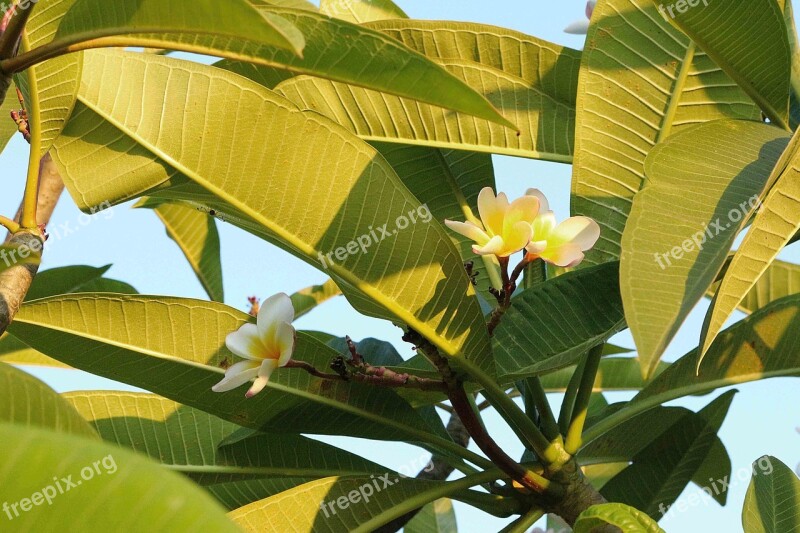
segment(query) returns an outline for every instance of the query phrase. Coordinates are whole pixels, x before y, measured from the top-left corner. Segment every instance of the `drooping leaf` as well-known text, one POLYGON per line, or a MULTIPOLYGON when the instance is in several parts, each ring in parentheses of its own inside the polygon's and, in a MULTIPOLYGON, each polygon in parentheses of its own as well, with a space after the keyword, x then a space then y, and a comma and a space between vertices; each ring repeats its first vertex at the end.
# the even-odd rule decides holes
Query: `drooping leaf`
POLYGON ((261 433, 248 430, 238 437, 241 427, 210 414, 151 394, 101 391, 67 393, 64 398, 87 419, 104 439, 118 445, 148 455, 171 470, 181 472, 204 485, 226 483, 260 477, 320 477, 364 473, 378 473, 385 469, 376 464, 329 445, 300 436, 261 433))
POLYGON ((3 467, 0 471, 0 485, 3 489, 3 498, 11 502, 20 502, 19 510, 9 507, 13 520, 11 527, 16 531, 53 531, 57 528, 67 531, 195 531, 235 532, 239 530, 226 517, 221 506, 201 489, 178 474, 168 472, 155 463, 136 454, 100 441, 15 425, 0 424, 0 440, 8 445, 2 461, 3 467))
POLYGON ((70 368, 70 366, 51 358, 29 347, 23 342, 6 332, 0 338, 0 362, 15 365, 19 365, 42 366, 60 368, 70 368))
POLYGON ((341 84, 325 82, 304 77, 287 81, 277 88, 289 98, 323 113, 366 139, 405 144, 421 144, 426 146, 499 153, 567 162, 571 161, 574 132, 575 88, 577 81, 580 52, 513 31, 480 24, 407 20, 393 20, 370 23, 368 27, 376 29, 439 62, 498 105, 521 130, 521 135, 462 115, 447 115, 438 109, 341 84))
POLYGON ((800 481, 791 469, 775 457, 765 456, 753 463, 753 477, 746 494, 742 517, 744 530, 748 533, 780 533, 796 531, 800 526, 800 481))
MULTIPOLYGON (((252 317, 222 304, 187 299, 140 296, 78 294, 39 300, 24 305, 10 328, 11 333, 39 351, 79 369, 136 386, 249 428, 286 433, 341 434, 377 439, 421 441, 452 449, 456 445, 429 433, 430 427, 409 405, 390 390, 346 382, 321 381, 298 369, 283 369, 274 373, 267 388, 255 401, 246 399, 243 390, 215 394, 211 389, 235 358, 224 345, 226 335, 250 321, 252 317)), ((300 331, 294 357, 324 371, 338 353, 300 331)))
POLYGON ((313 285, 292 294, 291 299, 295 312, 295 320, 308 313, 322 303, 342 294, 335 282, 330 279, 319 285, 313 285))
POLYGON ((619 290, 618 263, 609 263, 604 265, 565 274, 534 288, 526 290, 513 299, 511 308, 504 316, 493 337, 495 360, 501 381, 519 379, 572 365, 592 347, 606 340, 625 327, 619 290), (546 309, 559 309, 558 313, 541 312, 546 309))
POLYGON ((735 81, 760 107, 772 122, 788 128, 788 115, 791 67, 791 50, 788 33, 781 8, 776 0, 741 0, 736 2, 703 2, 703 9, 676 9, 672 20, 735 81))
POLYGON ((594 249, 587 254, 587 265, 620 258, 620 244, 633 198, 643 185, 645 178, 644 161, 653 146, 687 126, 724 118, 760 119, 760 110, 745 93, 705 54, 658 12, 659 3, 648 0, 607 0, 598 4, 593 14, 582 59, 578 98, 576 157, 573 165, 572 214, 593 217, 601 226, 601 237, 594 249))
POLYGON ((457 533, 458 529, 457 524, 456 517, 451 500, 444 498, 424 506, 420 512, 405 526, 404 533, 457 533))
POLYGON ((223 59, 213 64, 214 67, 219 68, 233 72, 249 79, 269 89, 273 89, 282 82, 293 77, 293 73, 287 70, 271 66, 255 64, 250 62, 227 59, 223 59))
POLYGON ((744 226, 766 188, 771 170, 778 160, 789 139, 788 133, 769 125, 742 121, 718 121, 681 131, 651 151, 644 167, 649 181, 635 199, 623 237, 620 271, 625 314, 638 350, 644 376, 648 376, 691 310, 714 282, 724 263, 737 234, 744 226))
MULTIPOLYGON (((657 437, 631 457, 632 464, 603 486, 602 494, 610 501, 624 503, 645 512, 655 519, 660 519, 677 499, 694 477, 718 439, 717 433, 726 416, 735 391, 730 391, 714 401, 694 416, 682 416, 657 437)), ((730 476, 729 472, 719 472, 720 478, 730 476)))
POLYGON ((332 477, 310 482, 280 494, 235 510, 228 516, 245 531, 315 531, 319 529, 357 533, 367 533, 409 511, 451 494, 470 484, 470 478, 465 478, 447 483, 392 477, 388 473, 378 477, 332 477), (353 490, 356 494, 351 496, 353 490))
POLYGON ((377 20, 409 18, 405 12, 391 0, 321 0, 320 5, 320 10, 323 14, 349 21, 355 23, 365 23, 377 20))
POLYGON ((800 265, 794 264, 779 260, 774 260, 745 297, 738 305, 738 309, 746 313, 752 313, 772 302, 785 297, 800 293, 800 265))
POLYGON ((624 421, 664 403, 689 395, 705 394, 719 388, 752 381, 782 376, 800 376, 800 363, 796 356, 796 347, 800 341, 800 295, 793 295, 771 303, 720 334, 713 344, 698 370, 699 351, 693 350, 674 363, 651 382, 623 408, 588 429, 584 436, 584 442, 588 443, 624 421))
POLYGON ((12 424, 43 428, 59 432, 69 433, 87 438, 97 438, 97 434, 75 410, 47 385, 32 376, 5 363, 0 363, 0 424, 12 424))
POLYGON ((113 51, 86 52, 87 68, 78 108, 55 151, 68 189, 82 208, 96 196, 116 203, 143 194, 189 200, 216 211, 220 217, 255 233, 311 263, 323 266, 358 309, 412 326, 436 344, 447 355, 460 356, 491 373, 488 339, 480 310, 458 254, 438 221, 424 222, 422 207, 375 150, 318 115, 299 111, 292 104, 248 80, 215 68, 163 57, 113 51), (117 104, 121 93, 141 102, 148 112, 136 117, 117 104), (233 129, 203 131, 200 146, 183 132, 204 130, 202 124, 217 121, 233 125, 233 129), (280 147, 264 150, 261 143, 269 138, 282 138, 280 147), (249 120, 230 121, 230 111, 234 104, 249 120), (235 146, 238 153, 251 155, 231 160, 223 146, 235 146), (391 237, 372 236, 383 223, 389 223, 391 237), (286 190, 296 191, 291 202, 275 203, 286 190), (360 253, 359 241, 370 239, 369 254, 360 253), (205 115, 186 111, 195 104, 208 109, 205 115), (183 149, 181 140, 192 143, 194 150, 183 149), (227 106, 209 105, 223 98, 227 106), (340 163, 330 168, 332 153, 340 163), (97 168, 109 170, 100 180, 97 168), (191 72, 196 83, 185 85, 191 72), (143 78, 145 69, 154 75, 143 78), (92 152, 91 164, 84 156, 92 152))
MULTIPOLYGON (((282 48, 301 57, 306 42, 301 31, 289 21, 264 9, 258 9, 246 0, 229 0, 223 4, 209 0, 173 0, 168 3, 151 0, 118 0, 113 9, 107 9, 107 5, 101 0, 72 0, 69 8, 58 23, 58 30, 47 44, 50 49, 62 51, 88 41, 94 41, 97 48, 97 40, 136 33, 151 33, 156 40, 161 34, 163 41, 160 45, 148 42, 147 47, 157 48, 175 45, 169 41, 169 33, 198 34, 213 34, 225 38, 247 35, 249 40, 260 45, 282 48)), ((112 38, 102 46, 115 45, 112 38)))
POLYGON ((610 524, 617 527, 624 533, 666 533, 647 514, 626 505, 617 503, 610 503, 592 506, 581 514, 575 524, 574 533, 590 533, 597 528, 610 524))
POLYGON ((191 266, 193 271, 208 295, 213 301, 224 302, 223 278, 220 251, 220 241, 215 219, 207 214, 181 204, 161 202, 148 199, 138 203, 134 207, 147 208, 152 209, 164 225, 168 236, 178 245, 191 266))
POLYGON ((126 283, 103 277, 112 266, 95 267, 78 265, 74 266, 61 267, 40 271, 35 278, 26 296, 27 301, 63 294, 83 292, 115 292, 127 294, 135 294, 136 290, 126 283))
POLYGON ((701 336, 701 353, 706 351, 736 308, 749 293, 780 252, 800 229, 800 152, 797 140, 800 134, 797 134, 784 156, 789 161, 769 192, 754 219, 751 227, 735 254, 708 311, 701 336))

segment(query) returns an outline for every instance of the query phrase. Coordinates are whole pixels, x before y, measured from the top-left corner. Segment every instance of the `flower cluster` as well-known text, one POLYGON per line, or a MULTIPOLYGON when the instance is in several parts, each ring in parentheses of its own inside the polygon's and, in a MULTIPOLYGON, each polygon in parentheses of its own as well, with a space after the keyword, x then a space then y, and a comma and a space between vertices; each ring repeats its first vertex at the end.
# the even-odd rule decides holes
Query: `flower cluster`
POLYGON ((538 189, 529 189, 523 197, 510 202, 505 194, 501 193, 496 196, 491 188, 486 187, 478 195, 478 206, 480 218, 463 222, 446 220, 445 224, 454 231, 474 241, 473 252, 479 255, 493 255, 499 258, 505 258, 525 248, 527 261, 541 258, 546 262, 562 267, 574 267, 584 259, 584 253, 593 247, 600 235, 599 224, 587 217, 572 217, 558 224, 545 196, 538 189))
POLYGON ((256 324, 248 323, 226 337, 226 346, 232 353, 246 360, 234 364, 228 368, 223 379, 211 389, 215 392, 224 392, 229 391, 253 380, 255 381, 245 395, 249 398, 262 391, 267 384, 272 373, 276 368, 286 366, 289 362, 294 351, 296 336, 295 328, 291 325, 295 313, 290 297, 283 293, 278 293, 264 301, 258 312, 256 324))

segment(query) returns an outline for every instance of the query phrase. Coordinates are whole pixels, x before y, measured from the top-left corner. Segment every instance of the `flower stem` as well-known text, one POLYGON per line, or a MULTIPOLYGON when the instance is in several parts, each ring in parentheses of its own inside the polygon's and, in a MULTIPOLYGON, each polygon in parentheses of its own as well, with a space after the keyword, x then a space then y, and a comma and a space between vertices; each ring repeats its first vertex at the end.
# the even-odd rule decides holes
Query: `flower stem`
POLYGON ((590 350, 588 354, 581 378, 577 394, 575 400, 571 419, 566 436, 566 442, 565 447, 567 452, 574 455, 580 448, 582 444, 582 435, 585 422, 588 412, 588 408, 605 343, 601 343, 590 350))

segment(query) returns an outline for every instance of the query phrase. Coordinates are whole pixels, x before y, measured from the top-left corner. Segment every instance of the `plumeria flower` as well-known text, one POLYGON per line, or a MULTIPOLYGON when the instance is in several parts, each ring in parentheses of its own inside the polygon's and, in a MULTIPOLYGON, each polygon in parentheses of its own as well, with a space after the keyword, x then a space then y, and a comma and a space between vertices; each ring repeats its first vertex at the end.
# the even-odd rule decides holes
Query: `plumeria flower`
POLYGON ((586 19, 582 19, 574 22, 567 26, 564 30, 565 33, 582 35, 588 33, 589 24, 596 4, 596 0, 591 0, 587 2, 586 9, 586 19))
POLYGON ((223 379, 211 389, 215 392, 227 392, 255 379, 254 383, 245 395, 249 398, 263 391, 274 369, 285 366, 290 361, 295 345, 295 329, 291 324, 295 313, 290 297, 283 293, 277 293, 263 302, 257 316, 257 324, 246 323, 238 330, 228 335, 226 339, 226 345, 230 351, 246 360, 237 363, 228 368, 223 379))
POLYGON ((445 224, 452 230, 474 241, 473 252, 479 255, 493 255, 499 257, 507 257, 525 248, 531 239, 533 222, 539 211, 539 199, 533 196, 524 196, 510 203, 503 192, 496 196, 490 187, 485 187, 478 195, 478 207, 480 218, 463 222, 445 220, 445 224))
POLYGON ((538 189, 529 189, 525 195, 537 198, 541 206, 540 213, 532 224, 533 234, 530 243, 526 246, 527 258, 532 259, 540 258, 549 263, 562 267, 575 267, 584 259, 584 253, 592 248, 600 237, 600 227, 593 219, 582 216, 572 217, 558 224, 545 196, 538 189))

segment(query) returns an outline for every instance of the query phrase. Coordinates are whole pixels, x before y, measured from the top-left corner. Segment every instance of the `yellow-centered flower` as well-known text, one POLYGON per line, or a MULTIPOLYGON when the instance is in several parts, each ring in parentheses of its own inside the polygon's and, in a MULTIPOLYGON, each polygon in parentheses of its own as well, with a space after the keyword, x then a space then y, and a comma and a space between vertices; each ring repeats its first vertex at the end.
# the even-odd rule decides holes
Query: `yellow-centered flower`
POLYGON ((540 258, 549 263, 562 267, 575 267, 584 259, 584 253, 592 248, 600 237, 600 227, 593 219, 582 216, 572 217, 558 224, 545 196, 538 189, 530 189, 525 193, 529 197, 534 197, 538 199, 541 207, 541 211, 532 224, 532 235, 530 243, 526 247, 528 259, 540 258))
POLYGON ((463 222, 445 220, 445 224, 452 230, 474 241, 473 252, 480 255, 494 255, 498 257, 507 257, 523 249, 529 243, 532 233, 532 225, 539 211, 539 200, 534 196, 524 196, 510 203, 503 192, 496 196, 489 186, 479 192, 478 201, 480 220, 470 220, 463 222))
POLYGON ((290 297, 283 293, 278 293, 263 302, 257 316, 257 324, 246 323, 238 330, 228 335, 225 344, 232 353, 246 360, 236 363, 228 368, 223 379, 211 389, 215 392, 224 392, 229 391, 253 380, 255 381, 245 396, 250 398, 263 390, 274 370, 285 365, 290 361, 295 345, 295 330, 291 323, 294 318, 294 309, 290 297))

